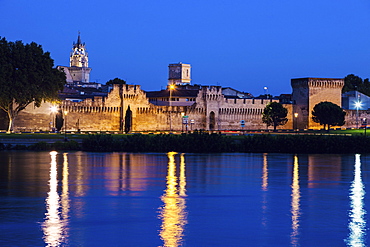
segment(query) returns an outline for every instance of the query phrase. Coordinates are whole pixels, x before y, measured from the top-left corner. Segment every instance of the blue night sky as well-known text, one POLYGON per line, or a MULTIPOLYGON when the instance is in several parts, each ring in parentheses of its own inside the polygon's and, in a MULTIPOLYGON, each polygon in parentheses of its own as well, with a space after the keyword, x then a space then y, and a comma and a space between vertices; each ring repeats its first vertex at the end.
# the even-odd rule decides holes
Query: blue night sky
POLYGON ((34 42, 42 45, 45 51, 49 51, 56 65, 69 65, 69 55, 79 31, 89 53, 89 66, 93 69, 89 80, 103 83, 116 77, 124 79, 130 84, 140 84, 144 90, 159 90, 166 85, 168 77, 168 64, 182 62, 192 64, 192 84, 219 85, 251 93, 256 96, 264 93, 263 87, 267 86, 270 94, 291 93, 290 78, 306 77, 342 78, 352 73, 364 78, 370 77, 370 14, 370 2, 366 0, 349 1, 345 0, 255 0, 211 1, 193 0, 183 1, 113 0, 109 1, 87 0, 67 0, 63 1, 43 0, 34 1, 26 0, 0 0, 0 36, 10 41, 21 40, 25 43, 34 42))

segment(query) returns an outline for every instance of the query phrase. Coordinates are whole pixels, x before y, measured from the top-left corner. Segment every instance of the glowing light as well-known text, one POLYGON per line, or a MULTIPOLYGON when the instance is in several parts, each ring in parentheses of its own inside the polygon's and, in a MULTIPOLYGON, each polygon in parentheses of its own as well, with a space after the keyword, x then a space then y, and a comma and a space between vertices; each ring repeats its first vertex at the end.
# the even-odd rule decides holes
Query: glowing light
POLYGON ((51 157, 50 172, 50 177, 49 184, 50 190, 47 197, 46 202, 47 212, 45 221, 43 225, 44 235, 44 240, 47 246, 58 246, 61 242, 62 237, 62 233, 61 220, 59 212, 59 196, 57 190, 58 183, 57 176, 57 167, 56 158, 57 152, 53 151, 54 152, 50 152, 51 157))
POLYGON ((263 191, 267 191, 268 189, 268 173, 267 158, 267 154, 263 154, 263 160, 262 177, 262 189, 263 191))
MULTIPOLYGON (((268 164, 267 155, 265 152, 263 155, 262 180, 262 184, 261 187, 262 191, 268 191, 268 164)), ((267 216, 268 206, 267 208, 268 202, 267 197, 267 193, 263 193, 262 206, 262 217, 261 221, 263 226, 267 227, 268 220, 267 216)))
POLYGON ((299 168, 298 157, 294 156, 293 177, 291 198, 292 196, 291 207, 292 228, 291 239, 291 245, 293 246, 297 246, 299 245, 298 240, 299 231, 300 207, 300 196, 299 175, 299 168))
POLYGON ((69 189, 69 175, 68 158, 67 153, 63 153, 63 168, 62 175, 63 173, 62 184, 62 189, 61 202, 62 210, 63 230, 63 235, 65 239, 69 234, 69 228, 67 227, 69 224, 69 212, 70 208, 69 189))
MULTIPOLYGON (((60 213, 61 203, 59 195, 57 191, 58 187, 57 164, 56 160, 57 152, 53 151, 49 153, 51 157, 50 170, 50 177, 49 184, 50 190, 46 199, 46 207, 47 211, 45 214, 45 220, 42 227, 44 234, 43 238, 45 242, 46 246, 60 246, 67 242, 68 236, 68 230, 67 226, 68 222, 69 202, 68 195, 68 189, 63 188, 62 203, 62 214, 60 213)), ((63 169, 63 176, 66 172, 65 167, 63 169)), ((64 181, 63 186, 64 188, 66 180, 64 181)))
POLYGON ((354 105, 356 109, 360 109, 362 106, 362 102, 360 101, 356 101, 354 104, 354 105))
POLYGON ((185 201, 186 192, 185 187, 186 183, 185 178, 185 161, 183 156, 184 155, 180 156, 181 161, 180 166, 180 187, 178 191, 177 187, 178 185, 177 181, 176 170, 175 155, 178 153, 172 152, 168 152, 168 160, 167 183, 167 187, 164 194, 161 198, 165 205, 160 209, 160 218, 162 219, 162 223, 160 233, 160 238, 164 241, 164 246, 168 247, 173 246, 180 246, 183 239, 184 226, 188 223, 186 217, 187 217, 185 201))
POLYGON ((186 196, 186 183, 185 166, 185 159, 184 154, 181 154, 180 157, 180 182, 179 195, 182 196, 186 196))
POLYGON ((175 84, 170 84, 169 87, 170 90, 174 90, 176 88, 175 84))
POLYGON ((51 105, 50 110, 52 113, 56 113, 58 110, 57 106, 52 106, 51 105))
POLYGON ((367 212, 366 211, 364 205, 364 201, 365 189, 364 185, 362 181, 361 168, 361 163, 360 154, 355 154, 355 162, 354 179, 352 182, 350 192, 350 201, 351 209, 349 214, 350 219, 348 227, 350 232, 346 242, 350 246, 358 246, 360 247, 365 246, 365 238, 367 228, 366 225, 366 221, 365 216, 367 212))

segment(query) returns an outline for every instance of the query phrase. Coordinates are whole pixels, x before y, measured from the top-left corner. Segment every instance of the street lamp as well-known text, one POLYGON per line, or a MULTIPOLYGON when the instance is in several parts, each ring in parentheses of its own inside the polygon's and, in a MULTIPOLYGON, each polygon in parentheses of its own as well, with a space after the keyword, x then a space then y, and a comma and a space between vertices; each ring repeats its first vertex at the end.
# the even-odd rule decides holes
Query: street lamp
POLYGON ((367 118, 363 118, 362 125, 364 128, 364 132, 366 138, 367 121, 367 118))
POLYGON ((355 102, 354 106, 355 104, 356 112, 356 129, 358 129, 358 121, 359 113, 358 111, 360 107, 361 109, 362 104, 360 100, 359 99, 355 102))
POLYGON ((185 113, 183 112, 181 112, 181 117, 182 129, 182 133, 184 130, 184 119, 185 113))
POLYGON ((172 92, 175 88, 175 84, 170 84, 168 88, 169 88, 169 92, 170 94, 169 99, 170 115, 170 131, 172 131, 172 113, 171 115, 172 111, 172 92))
POLYGON ((67 117, 68 111, 65 110, 64 112, 65 118, 64 125, 65 139, 64 137, 65 141, 67 141, 67 134, 66 136, 67 132, 67 117))
POLYGON ((56 114, 58 110, 57 106, 53 105, 50 108, 51 116, 51 120, 50 125, 52 126, 50 126, 53 133, 55 130, 55 119, 56 121, 55 117, 56 118, 55 114, 56 114))
POLYGON ((298 114, 299 113, 294 113, 295 126, 296 130, 297 132, 298 130, 297 122, 298 114))

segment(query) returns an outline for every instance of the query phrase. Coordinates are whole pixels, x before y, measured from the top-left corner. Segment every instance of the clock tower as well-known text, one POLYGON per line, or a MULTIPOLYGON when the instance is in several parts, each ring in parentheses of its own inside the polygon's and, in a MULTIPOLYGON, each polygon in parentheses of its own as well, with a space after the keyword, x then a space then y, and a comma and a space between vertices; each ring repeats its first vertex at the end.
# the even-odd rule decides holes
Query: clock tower
POLYGON ((72 51, 70 55, 70 66, 68 69, 74 83, 88 83, 91 70, 92 69, 88 67, 88 54, 86 50, 85 43, 82 43, 81 40, 80 33, 78 33, 78 36, 77 43, 73 43, 73 46, 72 51))

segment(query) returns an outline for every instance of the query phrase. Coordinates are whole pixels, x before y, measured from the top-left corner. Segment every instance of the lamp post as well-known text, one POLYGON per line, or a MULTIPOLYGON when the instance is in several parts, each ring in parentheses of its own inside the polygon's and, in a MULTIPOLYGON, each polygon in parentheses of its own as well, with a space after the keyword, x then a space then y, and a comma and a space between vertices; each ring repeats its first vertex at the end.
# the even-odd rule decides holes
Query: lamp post
POLYGON ((359 100, 355 102, 356 114, 356 129, 358 129, 358 122, 359 112, 358 112, 361 107, 362 104, 360 100, 358 99, 359 100))
POLYGON ((363 118, 362 125, 364 128, 364 134, 366 138, 367 121, 367 118, 363 118))
POLYGON ((295 126, 294 126, 297 132, 298 132, 298 128, 297 123, 298 113, 294 113, 295 126))
POLYGON ((65 110, 64 113, 65 117, 64 126, 64 132, 65 136, 64 140, 67 141, 67 117, 68 111, 65 110))
POLYGON ((51 119, 52 117, 51 121, 50 126, 53 133, 55 130, 55 126, 56 128, 55 123, 56 117, 55 115, 58 110, 56 106, 54 105, 53 104, 50 108, 51 114, 51 119))
POLYGON ((175 88, 175 85, 174 84, 170 84, 168 88, 169 88, 169 99, 170 115, 170 131, 172 131, 172 92, 175 88))

